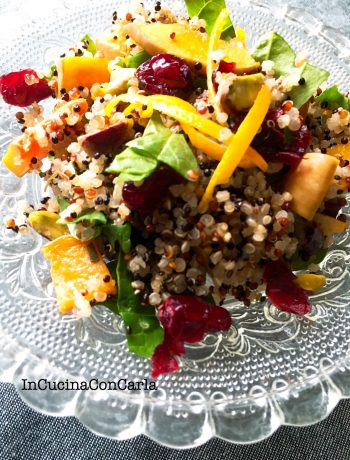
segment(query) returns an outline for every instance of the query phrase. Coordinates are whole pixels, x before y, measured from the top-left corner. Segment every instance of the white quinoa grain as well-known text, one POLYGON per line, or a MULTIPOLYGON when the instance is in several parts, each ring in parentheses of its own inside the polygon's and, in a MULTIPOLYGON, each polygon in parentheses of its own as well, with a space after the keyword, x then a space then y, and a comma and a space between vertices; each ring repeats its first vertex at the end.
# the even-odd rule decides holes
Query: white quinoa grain
POLYGON ((161 302, 161 296, 157 293, 153 292, 149 297, 149 302, 150 304, 155 306, 160 304, 161 302))

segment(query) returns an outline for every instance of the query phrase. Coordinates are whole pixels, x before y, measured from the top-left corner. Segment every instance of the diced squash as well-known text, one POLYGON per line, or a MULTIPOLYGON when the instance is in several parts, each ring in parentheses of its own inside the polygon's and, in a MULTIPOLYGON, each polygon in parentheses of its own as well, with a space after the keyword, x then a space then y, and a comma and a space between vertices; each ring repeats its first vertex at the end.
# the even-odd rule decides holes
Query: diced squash
POLYGON ((285 185, 285 190, 292 194, 293 198, 291 205, 291 209, 299 215, 308 220, 312 220, 317 210, 321 204, 333 180, 334 174, 339 163, 335 157, 325 154, 312 152, 305 154, 297 168, 290 173, 287 177, 285 185))
POLYGON ((318 213, 317 213, 313 219, 317 224, 320 228, 324 234, 324 235, 329 236, 335 233, 343 233, 347 228, 347 223, 334 218, 329 216, 318 213))
POLYGON ((31 213, 28 218, 29 224, 40 234, 49 240, 53 240, 58 238, 66 234, 69 234, 68 228, 66 225, 58 224, 56 223, 60 216, 52 212, 41 210, 43 211, 35 211, 31 213))
POLYGON ((310 291, 316 291, 320 289, 325 285, 326 281, 326 279, 324 275, 312 274, 298 274, 295 279, 294 282, 300 287, 305 290, 310 291))
MULTIPOLYGON (((199 61, 202 65, 202 72, 205 73, 207 62, 209 42, 209 36, 205 33, 201 33, 191 28, 185 24, 163 24, 159 23, 147 24, 142 24, 130 23, 124 26, 124 31, 138 44, 151 55, 153 55, 164 52, 172 54, 187 61, 189 64, 193 65, 199 61), (169 37, 175 32, 175 38, 169 37)), ((218 43, 224 54, 223 58, 228 62, 235 62, 236 66, 235 73, 240 74, 247 72, 251 72, 255 70, 259 67, 259 63, 254 60, 241 40, 235 38, 228 42, 222 40, 218 43)))
POLYGON ((58 80, 58 88, 59 92, 63 88, 68 91, 75 87, 81 86, 85 86, 89 88, 95 83, 105 83, 110 81, 110 73, 108 69, 108 59, 104 58, 87 57, 82 56, 80 57, 68 57, 60 59, 57 64, 58 80))
POLYGON ((29 170, 33 157, 37 160, 41 160, 47 156, 49 151, 55 147, 49 135, 41 137, 43 130, 47 133, 54 132, 58 133, 63 131, 65 125, 73 125, 79 122, 88 109, 88 105, 85 99, 77 99, 68 102, 62 105, 49 116, 36 126, 28 128, 23 134, 11 143, 3 159, 3 162, 9 170, 19 177, 23 176, 29 170), (81 107, 78 113, 72 109, 77 106, 81 107))
POLYGON ((44 255, 51 263, 51 274, 59 306, 59 311, 63 313, 71 312, 78 302, 88 302, 95 298, 96 293, 109 295, 116 293, 116 284, 111 275, 96 246, 92 243, 83 242, 69 235, 54 240, 43 247, 42 251, 44 255), (93 262, 90 256, 91 249, 96 257, 97 261, 93 262))

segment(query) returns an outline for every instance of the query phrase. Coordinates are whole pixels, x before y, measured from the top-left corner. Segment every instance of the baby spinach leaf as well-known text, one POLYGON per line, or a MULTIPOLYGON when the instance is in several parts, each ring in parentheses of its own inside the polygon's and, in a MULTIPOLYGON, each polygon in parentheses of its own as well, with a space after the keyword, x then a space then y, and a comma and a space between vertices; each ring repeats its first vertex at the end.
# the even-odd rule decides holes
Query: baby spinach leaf
MULTIPOLYGON (((213 28, 215 22, 222 9, 226 7, 225 0, 185 0, 186 5, 189 16, 192 17, 196 16, 206 21, 206 31, 210 34, 213 28)), ((228 19, 222 34, 222 38, 229 39, 235 37, 235 32, 232 23, 230 19, 228 19)))
POLYGON ((155 307, 150 306, 142 307, 139 296, 135 294, 133 287, 131 286, 132 280, 132 276, 128 269, 121 250, 120 249, 117 267, 117 283, 118 287, 117 302, 118 312, 123 319, 127 329, 127 334, 126 334, 129 350, 138 355, 143 357, 150 358, 158 345, 163 342, 164 336, 164 332, 156 315, 155 307))
POLYGON ((350 99, 342 94, 339 90, 337 85, 334 85, 323 92, 314 99, 321 104, 325 102, 327 103, 327 107, 331 110, 341 107, 342 108, 349 111, 350 109, 350 99))
POLYGON ((329 76, 329 72, 320 68, 314 66, 306 62, 300 69, 299 74, 299 78, 303 78, 306 82, 302 85, 293 87, 289 94, 290 99, 293 100, 295 107, 299 108, 308 101, 315 92, 323 82, 327 80, 329 76))
POLYGON ((253 58, 261 63, 266 60, 270 60, 274 62, 274 68, 275 76, 278 77, 282 75, 288 75, 294 67, 295 56, 296 56, 293 50, 282 36, 275 32, 272 32, 258 44, 253 53, 253 58))
POLYGON ((195 156, 182 134, 176 134, 164 126, 158 113, 155 113, 147 126, 143 136, 132 140, 127 143, 127 148, 115 157, 111 164, 105 171, 109 173, 119 173, 118 182, 133 181, 135 182, 144 180, 154 172, 160 162, 167 164, 185 178, 189 179, 187 174, 189 170, 198 171, 198 164, 195 156))
POLYGON ((154 111, 152 117, 149 121, 144 131, 144 132, 143 136, 147 136, 151 134, 166 135, 170 135, 171 132, 169 128, 165 127, 161 119, 160 113, 156 111, 154 111))
POLYGON ((147 155, 143 155, 136 151, 130 148, 128 148, 116 156, 110 166, 105 171, 109 173, 119 173, 118 180, 119 182, 132 181, 140 181, 146 178, 155 171, 157 164, 156 160, 147 155))
POLYGON ((173 133, 168 139, 166 143, 161 151, 158 156, 158 160, 166 164, 172 168, 184 177, 188 179, 188 174, 187 174, 189 170, 198 171, 198 164, 196 159, 191 149, 182 134, 177 134, 173 133))
POLYGON ((132 68, 137 68, 143 63, 152 57, 152 56, 145 51, 143 50, 128 58, 127 63, 127 67, 132 68))
POLYGON ((126 253, 130 252, 131 248, 131 225, 128 223, 124 223, 123 225, 109 224, 105 225, 103 229, 103 233, 106 237, 113 248, 115 248, 116 241, 118 243, 122 251, 122 252, 126 253))
POLYGON ((270 60, 274 62, 275 77, 295 75, 299 81, 302 77, 305 81, 305 84, 293 87, 289 94, 290 99, 293 100, 295 107, 300 108, 306 102, 307 102, 317 89, 329 77, 329 72, 305 62, 301 67, 295 67, 295 59, 296 55, 290 46, 282 36, 275 32, 271 32, 256 48, 253 54, 254 59, 261 63, 266 60, 270 60))
POLYGON ((94 56, 97 51, 97 49, 95 43, 92 39, 88 34, 86 34, 79 40, 82 42, 87 46, 87 51, 89 51, 94 56))
POLYGON ((169 132, 163 134, 157 133, 151 134, 134 139, 128 142, 126 145, 131 148, 134 152, 143 153, 148 156, 155 159, 159 156, 159 152, 161 152, 170 136, 172 132, 168 130, 169 132))

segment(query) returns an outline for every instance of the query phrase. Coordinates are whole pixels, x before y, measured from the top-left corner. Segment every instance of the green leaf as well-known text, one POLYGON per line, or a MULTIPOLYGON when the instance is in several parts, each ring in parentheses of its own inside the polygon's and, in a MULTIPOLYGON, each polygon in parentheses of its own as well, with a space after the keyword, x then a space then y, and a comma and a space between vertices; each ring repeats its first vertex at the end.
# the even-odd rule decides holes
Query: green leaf
POLYGON ((198 16, 198 15, 200 11, 205 5, 207 2, 207 0, 185 0, 185 2, 187 10, 189 17, 198 16))
POLYGON ((151 306, 142 307, 139 296, 135 295, 133 287, 131 285, 133 279, 131 273, 129 272, 121 250, 120 249, 117 267, 117 282, 118 288, 117 301, 118 311, 123 319, 128 330, 126 334, 129 350, 138 355, 143 357, 150 358, 158 345, 163 342, 164 336, 164 331, 157 317, 155 308, 151 306))
POLYGON ((87 46, 87 51, 88 51, 93 54, 94 56, 97 51, 97 49, 95 43, 92 39, 88 34, 86 34, 79 40, 82 42, 86 41, 85 42, 85 43, 87 46))
POLYGON ((115 244, 118 242, 122 251, 126 253, 130 252, 131 248, 131 225, 128 223, 121 225, 111 224, 105 225, 103 229, 103 233, 106 237, 113 248, 115 248, 115 244))
POLYGON ((172 168, 185 178, 188 179, 188 170, 198 171, 198 163, 194 155, 192 150, 187 143, 183 134, 177 134, 173 133, 168 139, 162 150, 158 156, 158 160, 166 164, 172 168))
POLYGON ((144 156, 130 148, 128 148, 116 156, 110 166, 105 171, 109 173, 119 173, 118 180, 120 182, 129 181, 142 181, 155 171, 157 165, 157 161, 149 156, 144 156))
POLYGON ((295 53, 285 39, 275 32, 271 32, 256 48, 253 54, 254 59, 261 63, 266 60, 270 60, 274 62, 275 77, 296 75, 298 79, 305 78, 305 84, 293 87, 289 94, 290 99, 293 100, 295 107, 300 108, 306 102, 307 102, 317 89, 329 76, 329 72, 307 63, 300 67, 295 67, 295 53))
POLYGON ((342 108, 349 111, 350 109, 350 99, 342 94, 339 90, 337 85, 334 85, 323 92, 318 96, 314 99, 320 104, 326 101, 328 109, 333 110, 341 107, 342 108))
POLYGON ((143 153, 148 156, 156 160, 167 142, 172 133, 169 129, 168 132, 163 134, 159 133, 150 134, 148 135, 133 139, 125 144, 129 147, 135 152, 142 154, 143 153))
MULTIPOLYGON (((196 16, 206 21, 206 30, 209 35, 213 28, 215 22, 222 9, 226 7, 225 0, 185 0, 187 10, 190 17, 196 16)), ((232 23, 230 19, 228 19, 222 34, 222 38, 229 39, 235 37, 235 32, 232 23)))
POLYGON ((154 111, 152 117, 149 121, 144 131, 144 132, 143 136, 147 136, 151 134, 166 135, 170 135, 171 133, 170 129, 164 126, 164 125, 161 119, 160 113, 156 111, 154 111))
POLYGON ((261 63, 266 60, 270 60, 274 62, 274 66, 275 76, 278 77, 282 75, 288 75, 294 67, 295 57, 296 55, 285 39, 275 32, 271 32, 266 38, 261 41, 254 51, 253 56, 255 59, 261 63))
POLYGON ((143 63, 152 57, 152 56, 145 51, 143 50, 128 58, 127 63, 127 67, 132 68, 137 68, 143 63))
POLYGON ((295 107, 299 108, 306 103, 319 87, 323 82, 327 80, 329 76, 329 72, 320 68, 314 66, 306 62, 300 69, 299 78, 304 78, 306 84, 299 86, 293 87, 289 94, 289 96, 294 103, 295 107))

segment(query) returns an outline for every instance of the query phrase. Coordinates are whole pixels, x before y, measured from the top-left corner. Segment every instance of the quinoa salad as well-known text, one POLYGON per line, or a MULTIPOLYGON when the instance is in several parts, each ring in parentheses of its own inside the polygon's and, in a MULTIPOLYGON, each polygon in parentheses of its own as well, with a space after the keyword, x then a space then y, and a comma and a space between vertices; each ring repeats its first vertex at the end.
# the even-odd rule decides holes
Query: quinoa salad
POLYGON ((199 343, 207 333, 226 332, 231 326, 231 317, 224 305, 233 298, 247 306, 268 300, 279 310, 302 316, 312 311, 309 296, 327 283, 320 266, 335 235, 347 231, 346 216, 342 212, 350 186, 350 101, 347 93, 327 83, 329 72, 312 64, 312 57, 293 50, 277 31, 258 38, 254 47, 247 49, 245 31, 231 19, 223 1, 186 1, 188 16, 177 16, 159 0, 148 10, 142 4, 113 12, 109 29, 97 37, 85 36, 56 60, 50 69, 22 69, 0 76, 0 94, 6 103, 19 107, 16 117, 22 132, 9 146, 2 161, 15 175, 36 174, 45 182, 45 194, 39 203, 20 202, 16 215, 7 217, 5 224, 9 231, 24 233, 34 230, 47 239, 41 251, 51 264, 51 274, 60 312, 74 314, 77 318, 89 317, 95 305, 104 305, 123 319, 129 351, 151 360, 153 378, 179 370, 179 359, 185 352, 185 343, 199 343), (39 101, 54 97, 52 112, 45 112, 39 101))

